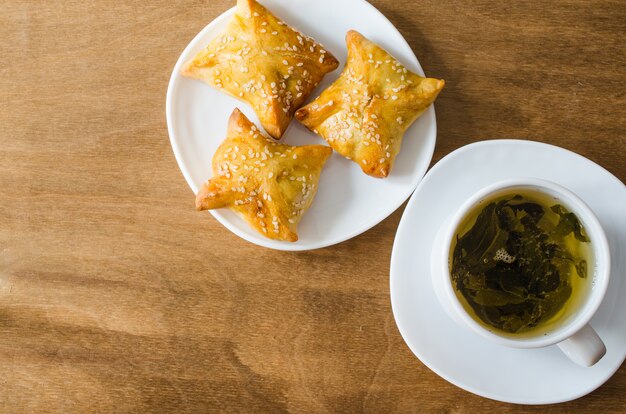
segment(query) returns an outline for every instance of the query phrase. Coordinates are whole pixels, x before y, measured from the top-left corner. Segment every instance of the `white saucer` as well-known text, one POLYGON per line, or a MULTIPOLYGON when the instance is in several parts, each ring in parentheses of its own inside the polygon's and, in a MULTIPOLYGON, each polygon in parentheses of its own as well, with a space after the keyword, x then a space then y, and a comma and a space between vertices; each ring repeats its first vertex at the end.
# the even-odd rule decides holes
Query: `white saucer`
POLYGON ((622 280, 626 274, 626 186, 604 169, 586 158, 558 147, 531 141, 509 140, 495 140, 475 143, 457 150, 445 157, 429 171, 411 198, 402 217, 393 246, 390 284, 393 313, 402 336, 413 353, 428 367, 443 378, 463 389, 491 399, 520 404, 550 404, 576 399, 594 390, 611 377, 622 364, 626 355, 626 284, 622 280), (512 349, 499 346, 459 326, 447 315, 435 296, 430 275, 430 254, 435 235, 445 219, 468 197, 481 188, 496 181, 514 177, 538 177, 558 183, 578 194, 597 215, 605 230, 611 246, 612 262, 611 278, 606 298, 590 323, 606 343, 607 353, 594 367, 584 368, 573 363, 555 346, 532 350, 512 349))
MULTIPOLYGON (((358 165, 334 153, 327 162, 323 171, 315 200, 298 227, 299 241, 292 243, 270 240, 251 229, 239 216, 227 209, 214 210, 210 213, 227 228, 244 239, 261 246, 282 250, 308 250, 332 245, 356 236, 377 224, 398 208, 413 192, 430 164, 436 141, 436 120, 432 105, 406 132, 400 153, 389 177, 383 180, 370 177, 362 173, 358 165)), ((210 23, 191 41, 179 58, 171 77, 166 99, 166 116, 171 143, 179 166, 188 184, 194 192, 211 176, 211 160, 216 149, 225 137, 228 117, 236 106, 259 126, 258 118, 247 104, 226 95, 196 80, 184 78, 179 74, 181 66, 223 31, 235 11, 230 9, 210 23)), ((424 72, 407 42, 389 20, 365 0, 290 0, 262 0, 263 5, 283 20, 319 41, 342 63, 337 70, 327 75, 309 100, 314 98, 340 75, 346 56, 345 35, 348 30, 355 29, 390 52, 410 70, 423 76, 424 72)), ((323 140, 294 120, 280 141, 291 145, 326 144, 323 140)), ((193 209, 193 198, 190 194, 189 206, 193 209)))

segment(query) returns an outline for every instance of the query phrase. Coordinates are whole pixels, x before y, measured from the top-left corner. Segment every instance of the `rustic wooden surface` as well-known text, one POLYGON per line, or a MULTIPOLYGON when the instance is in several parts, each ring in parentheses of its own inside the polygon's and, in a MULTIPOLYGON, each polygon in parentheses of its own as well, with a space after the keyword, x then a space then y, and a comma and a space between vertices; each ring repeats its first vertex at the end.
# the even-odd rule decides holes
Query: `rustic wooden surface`
MULTIPOLYGON (((201 28, 234 3, 230 0, 136 1, 0 0, 0 412, 276 412, 572 412, 622 412, 626 411, 626 366, 601 388, 580 400, 548 407, 517 406, 483 399, 452 386, 421 364, 403 343, 391 314, 388 285, 390 251, 402 208, 372 230, 338 246, 300 254, 271 251, 241 241, 208 215, 194 212, 192 194, 179 171, 170 148, 164 115, 165 93, 171 70, 182 49, 201 28)), ((448 81, 437 103, 439 138, 433 162, 464 144, 488 138, 517 137, 549 142, 582 153, 626 181, 625 132, 626 2, 597 0, 524 2, 427 0, 413 2, 380 0, 372 1, 404 34, 428 73, 448 81)))

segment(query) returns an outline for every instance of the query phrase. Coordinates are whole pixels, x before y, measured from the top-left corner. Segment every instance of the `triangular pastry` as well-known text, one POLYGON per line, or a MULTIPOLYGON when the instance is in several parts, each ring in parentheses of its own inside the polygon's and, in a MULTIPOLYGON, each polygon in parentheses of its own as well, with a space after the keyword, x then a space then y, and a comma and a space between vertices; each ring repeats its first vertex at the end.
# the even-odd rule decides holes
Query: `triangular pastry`
POLYGON ((316 193, 321 170, 333 150, 329 147, 320 145, 292 146, 277 143, 264 135, 239 109, 235 109, 229 119, 227 136, 214 155, 212 163, 213 177, 201 188, 196 197, 196 206, 198 210, 204 210, 228 207, 241 215, 254 229, 271 239, 294 242, 298 239, 296 228, 303 215, 311 204, 316 193))
POLYGON ((272 14, 255 0, 238 0, 234 17, 223 34, 215 39, 182 68, 182 75, 201 80, 216 88, 250 104, 258 116, 264 129, 274 138, 280 139, 293 117, 294 113, 304 102, 325 75, 338 67, 338 60, 314 40, 286 24, 272 14))
POLYGON ((391 170, 396 156, 400 150, 403 135, 407 129, 433 102, 445 84, 443 80, 422 77, 409 71, 387 52, 355 31, 349 31, 346 37, 348 56, 346 66, 340 77, 315 100, 297 111, 295 117, 310 129, 324 138, 335 151, 359 164, 362 170, 369 175, 381 178, 387 177, 391 170))

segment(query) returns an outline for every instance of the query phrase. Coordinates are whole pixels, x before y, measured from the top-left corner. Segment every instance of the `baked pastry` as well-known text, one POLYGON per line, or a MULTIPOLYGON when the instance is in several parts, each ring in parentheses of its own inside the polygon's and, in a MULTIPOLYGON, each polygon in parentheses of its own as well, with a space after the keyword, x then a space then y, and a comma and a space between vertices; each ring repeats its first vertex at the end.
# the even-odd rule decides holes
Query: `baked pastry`
POLYGON ((422 77, 409 71, 387 52, 355 31, 348 31, 346 38, 348 56, 346 66, 340 77, 315 100, 297 111, 295 117, 314 132, 322 136, 335 151, 359 164, 362 170, 369 175, 381 178, 387 177, 391 170, 396 156, 400 150, 402 139, 406 130, 433 102, 445 84, 443 80, 422 77))
POLYGON ((264 129, 274 138, 280 139, 293 117, 295 110, 299 108, 322 79, 324 75, 338 68, 338 60, 314 40, 286 24, 272 14, 255 0, 238 0, 235 15, 224 33, 215 39, 182 68, 182 72, 184 76, 201 80, 216 88, 250 104, 258 116, 264 129))
POLYGON ((272 239, 294 242, 298 239, 296 228, 303 215, 311 204, 316 193, 321 170, 332 151, 330 147, 319 145, 301 146, 297 147, 277 143, 264 135, 257 128, 239 109, 235 109, 229 119, 227 136, 214 155, 212 163, 213 177, 201 188, 196 197, 196 209, 204 210, 228 207, 240 214, 255 230, 272 239))

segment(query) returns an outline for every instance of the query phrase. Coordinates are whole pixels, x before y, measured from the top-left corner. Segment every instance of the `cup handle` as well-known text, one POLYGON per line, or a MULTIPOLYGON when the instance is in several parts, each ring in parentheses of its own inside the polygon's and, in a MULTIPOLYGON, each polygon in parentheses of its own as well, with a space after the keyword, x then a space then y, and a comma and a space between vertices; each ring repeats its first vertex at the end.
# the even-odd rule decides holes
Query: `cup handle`
POLYGON ((574 362, 585 367, 589 367, 595 364, 606 354, 606 347, 602 340, 591 326, 587 324, 572 336, 557 344, 560 349, 574 362))

